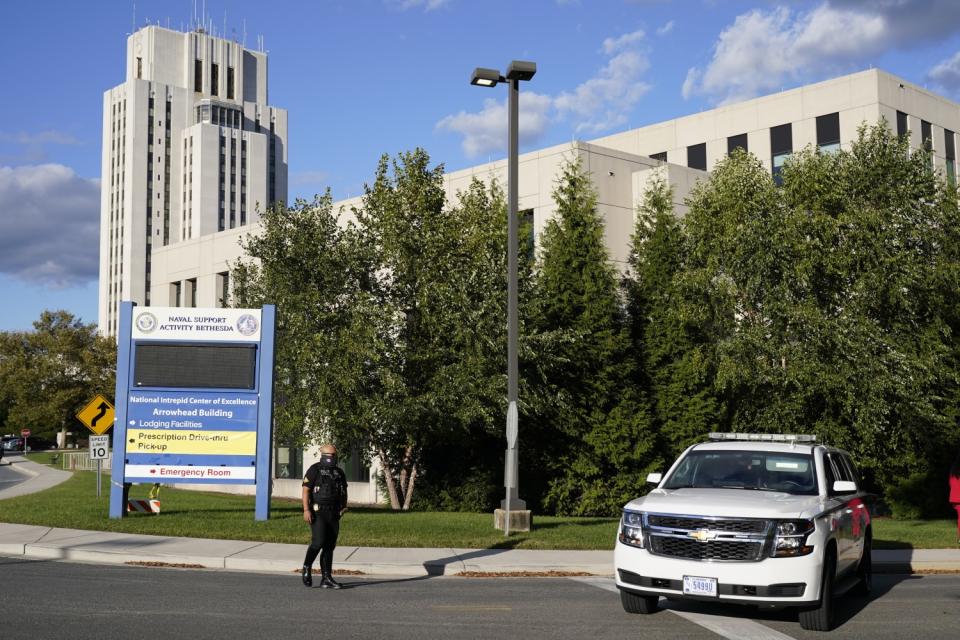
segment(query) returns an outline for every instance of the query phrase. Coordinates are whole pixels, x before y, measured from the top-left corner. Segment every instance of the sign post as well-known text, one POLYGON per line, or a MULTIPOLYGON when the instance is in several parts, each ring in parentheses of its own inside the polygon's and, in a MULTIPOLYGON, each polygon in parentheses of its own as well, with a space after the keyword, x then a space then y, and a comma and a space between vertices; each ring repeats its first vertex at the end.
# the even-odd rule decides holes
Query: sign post
POLYGON ((97 460, 97 498, 101 496, 102 459, 106 459, 109 446, 109 436, 103 434, 113 426, 115 418, 114 406, 103 396, 98 394, 83 408, 76 414, 77 418, 96 435, 89 438, 90 454, 90 460, 97 460))
POLYGON ((96 435, 89 438, 90 456, 90 460, 97 460, 97 498, 101 497, 101 477, 102 461, 107 458, 109 446, 109 435, 96 435))
POLYGON ((23 452, 25 456, 28 449, 28 437, 32 434, 30 429, 21 429, 21 435, 23 439, 23 452))

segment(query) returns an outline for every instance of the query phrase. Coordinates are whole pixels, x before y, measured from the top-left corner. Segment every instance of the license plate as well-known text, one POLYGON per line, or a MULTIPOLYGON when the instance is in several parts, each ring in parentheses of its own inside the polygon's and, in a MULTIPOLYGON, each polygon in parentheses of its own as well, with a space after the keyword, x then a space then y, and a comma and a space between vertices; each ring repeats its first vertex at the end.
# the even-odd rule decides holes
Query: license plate
POLYGON ((686 595, 695 595, 702 596, 717 597, 718 593, 717 584, 717 579, 715 578, 688 576, 683 576, 683 593, 686 595))

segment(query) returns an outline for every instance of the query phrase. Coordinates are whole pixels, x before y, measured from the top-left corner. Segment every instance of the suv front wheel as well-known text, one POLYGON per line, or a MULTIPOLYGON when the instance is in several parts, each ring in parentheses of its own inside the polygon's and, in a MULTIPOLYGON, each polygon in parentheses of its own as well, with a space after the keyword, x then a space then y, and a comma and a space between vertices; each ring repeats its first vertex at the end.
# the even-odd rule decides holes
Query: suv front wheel
POLYGON ((623 609, 628 613, 639 614, 650 614, 658 611, 658 596, 645 596, 639 595, 622 590, 620 592, 623 609))
POLYGON ((819 603, 815 607, 799 611, 799 621, 802 628, 806 630, 823 631, 828 631, 832 629, 834 621, 834 587, 836 564, 835 550, 830 549, 825 560, 822 572, 820 595, 819 603))

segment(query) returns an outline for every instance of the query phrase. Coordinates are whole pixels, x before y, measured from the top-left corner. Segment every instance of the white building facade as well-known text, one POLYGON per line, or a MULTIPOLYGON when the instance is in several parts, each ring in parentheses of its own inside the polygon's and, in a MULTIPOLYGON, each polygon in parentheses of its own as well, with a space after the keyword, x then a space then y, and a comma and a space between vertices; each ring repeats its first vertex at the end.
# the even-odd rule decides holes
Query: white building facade
POLYGON ((221 306, 229 284, 227 275, 208 275, 198 264, 215 261, 215 256, 201 254, 189 277, 173 280, 168 271, 154 272, 158 250, 183 244, 208 247, 211 239, 256 225, 259 210, 287 198, 287 111, 268 105, 267 54, 246 49, 238 43, 206 34, 202 30, 181 32, 150 25, 127 37, 126 81, 104 93, 101 195, 100 275, 98 316, 101 333, 116 336, 120 300, 134 300, 138 305, 179 306, 221 306))
MULTIPOLYGON (((220 307, 229 289, 229 265, 242 257, 240 238, 258 230, 254 202, 270 202, 266 190, 272 138, 277 140, 277 200, 286 197, 286 113, 266 106, 265 57, 243 50, 245 82, 252 82, 248 101, 238 102, 243 124, 237 128, 204 119, 203 105, 222 106, 225 88, 211 97, 208 84, 195 91, 196 69, 225 58, 236 44, 195 34, 170 34, 181 39, 177 55, 179 71, 137 80, 138 59, 151 60, 157 46, 146 35, 150 28, 133 35, 128 46, 128 81, 105 95, 103 206, 101 252, 101 325, 107 333, 115 332, 115 306, 121 298, 168 306, 220 307), (247 164, 246 217, 231 216, 218 193, 225 183, 223 166, 233 167, 234 139, 247 144, 247 164), (110 145, 124 136, 123 123, 149 133, 146 111, 152 91, 155 125, 145 140, 157 140, 152 157, 148 144, 129 140, 116 151, 110 145), (272 137, 252 128, 256 118, 274 125, 272 137), (172 119, 173 144, 160 144, 172 119), (120 170, 119 193, 113 177, 120 170), (153 192, 146 186, 152 175, 153 192)), ((951 181, 956 181, 956 133, 960 128, 960 105, 884 72, 874 69, 584 142, 574 142, 522 154, 519 159, 519 210, 533 221, 535 239, 556 210, 552 197, 561 164, 577 156, 592 175, 611 259, 625 269, 637 211, 652 176, 660 175, 673 186, 676 212, 685 213, 684 198, 731 151, 739 146, 756 155, 776 178, 788 155, 811 145, 826 150, 850 147, 860 126, 885 119, 892 131, 907 136, 913 149, 924 145, 932 150, 934 167, 951 181)), ((302 451, 278 444, 275 451, 275 496, 298 497, 300 473, 319 458, 317 451, 302 451)), ((505 159, 448 173, 444 181, 449 201, 473 179, 507 181, 505 159)), ((355 460, 349 469, 351 502, 377 502, 376 469, 363 469, 355 460)), ((360 197, 335 203, 335 211, 361 205, 360 197)))

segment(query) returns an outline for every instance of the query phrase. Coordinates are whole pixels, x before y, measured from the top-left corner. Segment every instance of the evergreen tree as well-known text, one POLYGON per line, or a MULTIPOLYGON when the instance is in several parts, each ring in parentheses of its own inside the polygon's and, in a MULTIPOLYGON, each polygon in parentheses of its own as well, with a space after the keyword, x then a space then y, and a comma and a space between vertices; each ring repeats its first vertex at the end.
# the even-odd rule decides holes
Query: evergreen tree
POLYGON ((676 277, 686 263, 685 235, 673 208, 673 190, 661 176, 655 176, 648 185, 638 211, 629 262, 630 270, 625 280, 634 350, 643 365, 644 385, 651 397, 655 421, 664 462, 675 459, 684 448, 698 441, 721 421, 722 405, 714 389, 715 363, 714 351, 696 323, 689 320, 680 307, 681 300, 676 277))
POLYGON ((643 487, 655 444, 650 422, 648 401, 641 387, 637 363, 631 352, 629 331, 618 286, 618 276, 605 247, 602 222, 597 211, 596 194, 589 175, 578 158, 563 165, 553 196, 557 207, 555 217, 548 222, 543 233, 536 287, 536 308, 539 333, 555 335, 556 361, 550 366, 549 377, 557 403, 540 418, 549 421, 560 444, 557 457, 552 460, 554 476, 545 499, 546 506, 561 514, 614 514, 643 487))

